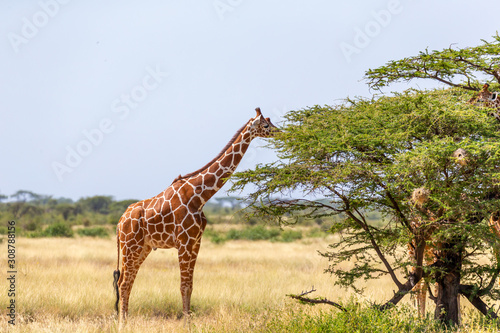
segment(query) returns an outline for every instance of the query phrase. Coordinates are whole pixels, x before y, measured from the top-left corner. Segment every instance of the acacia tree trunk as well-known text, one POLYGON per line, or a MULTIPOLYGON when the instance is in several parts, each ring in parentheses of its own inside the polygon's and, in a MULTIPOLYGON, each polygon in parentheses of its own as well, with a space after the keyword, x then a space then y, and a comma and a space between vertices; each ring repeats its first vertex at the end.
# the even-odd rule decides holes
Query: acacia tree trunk
POLYGON ((435 265, 438 269, 436 276, 436 280, 438 287, 438 291, 436 301, 435 319, 440 321, 447 325, 459 325, 459 303, 458 299, 460 284, 460 274, 462 266, 463 254, 463 240, 457 238, 441 244, 438 252, 437 261, 435 265))

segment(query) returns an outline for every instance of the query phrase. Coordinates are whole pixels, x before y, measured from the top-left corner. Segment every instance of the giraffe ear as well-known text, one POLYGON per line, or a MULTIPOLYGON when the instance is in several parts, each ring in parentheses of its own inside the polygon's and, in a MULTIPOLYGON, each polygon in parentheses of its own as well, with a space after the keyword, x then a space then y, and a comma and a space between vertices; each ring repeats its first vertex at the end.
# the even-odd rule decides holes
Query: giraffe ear
POLYGON ((252 121, 251 126, 252 127, 257 127, 261 122, 260 118, 261 120, 261 118, 257 116, 257 118, 252 121))

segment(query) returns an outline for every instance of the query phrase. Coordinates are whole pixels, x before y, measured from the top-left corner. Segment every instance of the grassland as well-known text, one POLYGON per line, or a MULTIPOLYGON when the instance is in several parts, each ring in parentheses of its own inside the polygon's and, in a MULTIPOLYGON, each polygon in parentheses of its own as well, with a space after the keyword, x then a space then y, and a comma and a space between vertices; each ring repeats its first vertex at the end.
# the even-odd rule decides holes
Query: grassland
MULTIPOLYGON (((194 332, 297 332, 326 331, 339 332, 351 330, 347 327, 331 326, 339 311, 326 305, 312 307, 299 304, 285 296, 291 293, 298 293, 314 286, 318 293, 333 300, 353 304, 352 295, 348 291, 334 287, 331 276, 322 273, 329 263, 316 253, 326 249, 332 238, 305 238, 292 242, 246 241, 228 241, 218 244, 204 239, 196 267, 192 301, 193 315, 191 327, 194 332)), ((112 273, 116 266, 116 244, 114 238, 77 237, 71 238, 17 238, 18 279, 16 284, 17 324, 14 330, 8 323, 3 311, 1 316, 0 331, 27 332, 117 332, 117 326, 112 285, 112 273)), ((188 330, 180 316, 182 308, 179 289, 179 272, 175 250, 157 250, 150 255, 139 272, 131 296, 130 317, 124 332, 181 332, 188 330)), ((416 315, 412 307, 402 304, 403 313, 397 312, 390 321, 372 313, 356 319, 345 319, 348 325, 355 324, 359 332, 394 332, 394 321, 400 316, 401 330, 411 332, 417 327, 421 327, 423 332, 435 332, 426 321, 408 320, 416 315), (376 323, 387 328, 379 331, 373 327, 376 323)), ((393 286, 389 280, 367 282, 364 298, 355 298, 356 302, 363 304, 384 300, 392 295, 393 286)), ((464 322, 469 331, 496 331, 488 325, 474 326, 480 321, 476 313, 470 311, 464 299, 464 322)), ((7 283, 4 278, 1 283, 0 304, 7 304, 7 283)), ((6 254, 5 239, 1 247, 6 254)))

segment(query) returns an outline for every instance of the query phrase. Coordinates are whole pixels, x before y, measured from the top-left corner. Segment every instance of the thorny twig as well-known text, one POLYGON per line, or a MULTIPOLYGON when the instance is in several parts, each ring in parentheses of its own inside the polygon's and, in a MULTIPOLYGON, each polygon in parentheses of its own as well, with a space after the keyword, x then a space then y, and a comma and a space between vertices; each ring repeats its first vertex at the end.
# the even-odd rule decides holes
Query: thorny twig
POLYGON ((313 286, 312 289, 308 291, 302 292, 301 294, 297 295, 290 294, 286 296, 299 300, 299 301, 311 304, 327 304, 336 307, 342 311, 347 313, 347 310, 341 305, 335 302, 329 300, 325 298, 317 298, 313 299, 305 297, 304 296, 316 291, 313 286))

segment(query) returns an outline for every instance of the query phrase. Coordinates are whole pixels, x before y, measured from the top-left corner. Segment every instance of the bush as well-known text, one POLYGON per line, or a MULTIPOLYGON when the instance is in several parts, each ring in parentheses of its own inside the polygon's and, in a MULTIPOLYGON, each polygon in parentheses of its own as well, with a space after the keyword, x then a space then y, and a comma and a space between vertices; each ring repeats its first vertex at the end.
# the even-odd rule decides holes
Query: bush
POLYGON ((95 237, 105 238, 109 237, 109 230, 103 227, 95 227, 93 228, 88 228, 78 229, 77 231, 78 235, 82 236, 95 237))
POLYGON ((204 238, 206 238, 210 239, 211 242, 215 244, 221 244, 225 242, 227 240, 225 234, 222 232, 216 231, 213 229, 209 227, 210 228, 206 228, 204 232, 204 238))
POLYGON ((263 226, 254 226, 256 227, 251 227, 241 230, 232 229, 227 233, 226 238, 230 240, 269 240, 276 239, 280 233, 279 229, 267 229, 263 226))
MULTIPOLYGON (((316 315, 312 315, 305 312, 303 308, 296 308, 288 309, 287 313, 273 316, 269 319, 263 332, 305 332, 316 333, 329 332, 333 333, 356 332, 384 333, 401 332, 420 332, 424 333, 453 332, 462 332, 459 328, 447 330, 437 322, 433 320, 428 316, 424 318, 417 318, 414 309, 410 309, 406 306, 395 308, 389 311, 382 312, 370 306, 349 303, 344 305, 347 308, 348 312, 332 311, 322 311, 316 315), (287 320, 282 320, 284 316, 287 320)), ((464 332, 469 332, 486 331, 483 329, 493 325, 479 325, 476 323, 472 323, 465 326, 464 332)))
POLYGON ((328 233, 327 230, 322 230, 324 229, 317 227, 313 227, 315 228, 311 228, 307 233, 307 237, 314 238, 322 238, 326 237, 328 233))
POLYGON ((107 222, 108 224, 113 225, 117 225, 122 215, 123 214, 117 213, 113 213, 109 215, 108 214, 107 222))
POLYGON ((286 242, 292 242, 303 238, 302 231, 290 230, 281 231, 279 228, 267 228, 261 225, 258 226, 249 227, 242 229, 230 229, 227 233, 217 232, 212 229, 207 229, 205 232, 205 237, 208 237, 214 244, 221 244, 228 240, 249 240, 253 241, 264 240, 286 242))
POLYGON ((34 231, 38 229, 39 229, 40 223, 34 220, 30 220, 22 226, 23 229, 27 231, 34 231))
POLYGON ((226 238, 225 236, 220 234, 221 233, 214 233, 211 237, 210 239, 212 243, 217 244, 221 244, 225 243, 227 239, 226 238))
POLYGON ((286 230, 281 233, 281 235, 280 240, 284 242, 293 242, 293 241, 302 239, 302 233, 301 231, 291 230, 286 230))
MULTIPOLYGON (((70 226, 64 223, 54 223, 45 229, 40 235, 40 236, 45 237, 73 237, 74 233, 70 226)), ((32 235, 35 236, 37 235, 32 235)))
POLYGON ((8 230, 6 226, 0 226, 0 235, 6 235, 8 232, 8 230))

